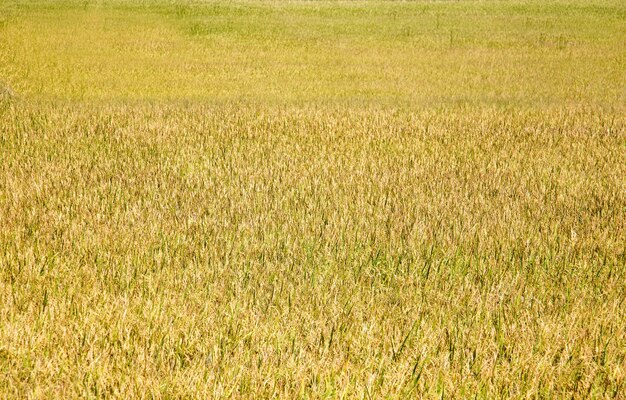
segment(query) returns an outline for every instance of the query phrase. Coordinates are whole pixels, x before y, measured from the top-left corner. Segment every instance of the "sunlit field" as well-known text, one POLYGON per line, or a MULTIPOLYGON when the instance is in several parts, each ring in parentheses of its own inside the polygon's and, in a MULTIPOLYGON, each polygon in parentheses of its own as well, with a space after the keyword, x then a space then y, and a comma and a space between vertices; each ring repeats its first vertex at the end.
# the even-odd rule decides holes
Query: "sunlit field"
POLYGON ((626 4, 622 1, 429 1, 409 2, 117 0, 105 1, 0 1, 0 398, 345 398, 480 398, 626 398, 626 4))

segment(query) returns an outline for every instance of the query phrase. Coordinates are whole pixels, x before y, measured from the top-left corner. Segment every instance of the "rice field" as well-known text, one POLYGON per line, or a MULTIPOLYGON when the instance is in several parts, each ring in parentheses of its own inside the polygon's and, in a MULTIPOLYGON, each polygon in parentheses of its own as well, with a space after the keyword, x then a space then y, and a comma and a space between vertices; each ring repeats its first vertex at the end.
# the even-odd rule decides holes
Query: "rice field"
POLYGON ((335 398, 624 399, 626 389, 626 3, 609 0, 416 1, 204 1, 182 0, 20 1, 0 0, 0 398, 156 398, 335 398))

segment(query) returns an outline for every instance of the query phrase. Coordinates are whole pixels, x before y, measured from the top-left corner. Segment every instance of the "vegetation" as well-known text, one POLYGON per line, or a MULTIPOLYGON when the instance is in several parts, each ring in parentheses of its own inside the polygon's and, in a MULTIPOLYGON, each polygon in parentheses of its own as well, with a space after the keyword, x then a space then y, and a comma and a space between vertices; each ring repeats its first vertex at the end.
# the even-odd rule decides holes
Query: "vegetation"
POLYGON ((626 55, 626 4, 620 1, 314 2, 70 1, 0 2, 0 398, 108 398, 623 398, 626 394, 626 55))

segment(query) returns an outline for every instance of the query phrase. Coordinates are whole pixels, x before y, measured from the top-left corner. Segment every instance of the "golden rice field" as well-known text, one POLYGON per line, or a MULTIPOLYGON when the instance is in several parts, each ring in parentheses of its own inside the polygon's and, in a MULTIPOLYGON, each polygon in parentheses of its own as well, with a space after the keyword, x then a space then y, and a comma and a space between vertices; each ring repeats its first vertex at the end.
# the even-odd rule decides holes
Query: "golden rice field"
POLYGON ((626 399, 626 3, 620 0, 478 0, 395 2, 373 1, 216 1, 170 0, 32 1, 0 0, 0 399, 83 398, 227 399, 236 398, 612 399, 626 399))

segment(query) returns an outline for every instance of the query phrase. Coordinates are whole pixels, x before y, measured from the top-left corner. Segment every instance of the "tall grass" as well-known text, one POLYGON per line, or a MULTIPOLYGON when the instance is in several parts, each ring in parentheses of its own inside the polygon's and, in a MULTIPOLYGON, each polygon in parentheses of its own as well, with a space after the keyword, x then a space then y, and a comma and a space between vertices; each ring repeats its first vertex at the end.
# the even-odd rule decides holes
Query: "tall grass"
POLYGON ((625 392, 626 322, 626 162, 622 42, 624 6, 620 3, 530 2, 356 3, 28 2, 0 2, 0 79, 14 93, 0 98, 0 398, 269 398, 622 398, 625 392))

